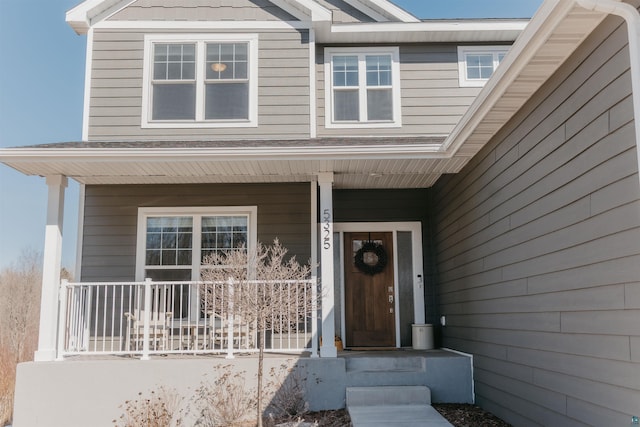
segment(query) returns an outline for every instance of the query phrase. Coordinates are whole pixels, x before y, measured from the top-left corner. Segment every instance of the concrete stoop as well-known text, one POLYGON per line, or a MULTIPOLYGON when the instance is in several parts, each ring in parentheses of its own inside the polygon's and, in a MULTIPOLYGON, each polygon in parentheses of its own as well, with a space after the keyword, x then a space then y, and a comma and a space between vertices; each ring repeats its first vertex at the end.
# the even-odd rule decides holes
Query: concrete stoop
POLYGON ((431 393, 429 388, 425 386, 386 386, 346 387, 346 405, 354 427, 392 426, 407 427, 411 426, 420 427, 442 427, 452 425, 431 406, 431 393))

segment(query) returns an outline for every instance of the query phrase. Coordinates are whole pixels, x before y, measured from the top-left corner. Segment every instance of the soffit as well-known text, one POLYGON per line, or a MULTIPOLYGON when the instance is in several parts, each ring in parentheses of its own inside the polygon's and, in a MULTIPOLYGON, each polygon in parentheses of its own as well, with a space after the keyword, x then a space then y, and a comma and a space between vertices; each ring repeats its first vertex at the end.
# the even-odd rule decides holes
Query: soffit
POLYGON ((392 147, 387 147, 390 151, 384 154, 337 155, 317 154, 278 155, 268 156, 252 155, 240 156, 231 152, 225 154, 213 148, 140 149, 127 156, 127 150, 101 149, 100 155, 93 149, 72 150, 63 148, 37 149, 28 154, 22 149, 18 149, 24 154, 19 158, 6 158, 0 150, 0 161, 27 175, 64 175, 84 184, 152 184, 175 183, 241 183, 264 182, 307 182, 315 180, 319 172, 334 172, 336 188, 424 188, 432 186, 443 173, 457 173, 469 160, 463 157, 443 158, 436 153, 419 156, 417 151, 412 154, 394 151, 392 147), (138 155, 137 151, 146 151, 146 156, 138 155))

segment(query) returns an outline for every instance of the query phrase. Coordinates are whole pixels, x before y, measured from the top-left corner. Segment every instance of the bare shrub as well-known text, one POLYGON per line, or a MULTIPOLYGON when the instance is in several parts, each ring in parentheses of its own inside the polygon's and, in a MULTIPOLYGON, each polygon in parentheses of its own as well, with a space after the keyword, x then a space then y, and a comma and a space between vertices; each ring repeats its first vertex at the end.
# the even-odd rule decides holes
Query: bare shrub
POLYGON ((150 427, 169 427, 173 421, 179 407, 180 399, 176 391, 167 389, 160 387, 157 392, 152 390, 149 396, 143 396, 142 392, 138 393, 138 398, 133 400, 127 400, 122 407, 124 412, 118 420, 112 420, 119 427, 137 427, 141 426, 150 427))
POLYGON ((244 425, 247 415, 253 413, 256 403, 253 392, 247 390, 244 371, 233 373, 232 365, 216 366, 216 379, 213 383, 204 381, 195 392, 194 404, 197 412, 197 419, 196 426, 207 427, 219 427, 244 425))
POLYGON ((300 370, 283 363, 278 368, 272 367, 269 372, 266 388, 270 395, 270 401, 267 411, 270 417, 280 420, 296 420, 308 412, 309 406, 305 398, 305 387, 306 379, 300 370))
POLYGON ((276 238, 272 246, 265 246, 259 243, 255 249, 248 250, 243 247, 220 253, 215 253, 205 259, 201 275, 206 284, 201 289, 203 307, 233 307, 233 313, 240 313, 245 320, 255 324, 258 331, 258 346, 259 350, 257 388, 257 425, 262 427, 263 395, 263 382, 265 338, 267 330, 278 332, 295 328, 310 320, 313 301, 306 291, 306 285, 303 281, 310 278, 311 267, 307 265, 301 266, 294 257, 287 258, 287 251, 276 238), (226 285, 231 277, 234 286, 226 285))

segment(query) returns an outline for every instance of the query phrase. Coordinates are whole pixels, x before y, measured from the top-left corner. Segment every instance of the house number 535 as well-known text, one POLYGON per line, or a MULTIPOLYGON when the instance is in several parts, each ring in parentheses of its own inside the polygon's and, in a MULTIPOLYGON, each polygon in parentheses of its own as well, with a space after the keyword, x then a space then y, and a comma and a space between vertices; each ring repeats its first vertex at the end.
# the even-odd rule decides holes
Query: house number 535
POLYGON ((331 249, 330 232, 331 234, 331 212, 328 208, 323 211, 322 219, 323 241, 323 248, 326 250, 331 249))

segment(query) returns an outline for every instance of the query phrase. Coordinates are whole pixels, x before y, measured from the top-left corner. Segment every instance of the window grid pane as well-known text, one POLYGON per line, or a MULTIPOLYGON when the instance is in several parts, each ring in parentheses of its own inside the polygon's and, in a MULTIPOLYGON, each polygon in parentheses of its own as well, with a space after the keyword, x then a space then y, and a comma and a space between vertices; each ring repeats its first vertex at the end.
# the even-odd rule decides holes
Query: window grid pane
POLYGON ((358 61, 358 56, 333 56, 333 75, 334 87, 359 87, 358 61))
POLYGON ((379 55, 375 56, 366 56, 367 86, 392 86, 391 69, 391 57, 388 55, 379 55))
POLYGON ((206 43, 207 54, 206 63, 206 76, 207 80, 244 80, 248 79, 248 43, 206 43))
POLYGON ((154 80, 195 80, 195 44, 154 44, 154 80))
POLYGON ((466 56, 467 76, 468 79, 488 79, 492 74, 494 70, 493 58, 493 54, 470 54, 466 56))
POLYGON ((201 248, 202 249, 201 260, 204 261, 207 256, 217 253, 246 246, 248 242, 248 218, 244 216, 211 216, 202 218, 202 225, 201 248))
POLYGON ((146 243, 147 241, 145 265, 160 265, 165 266, 190 265, 192 260, 192 246, 189 244, 192 240, 193 226, 193 221, 191 217, 151 217, 147 219, 147 230, 146 243))

